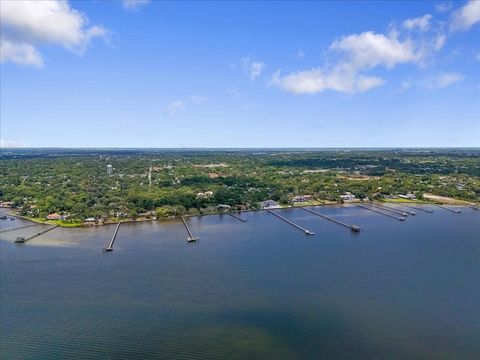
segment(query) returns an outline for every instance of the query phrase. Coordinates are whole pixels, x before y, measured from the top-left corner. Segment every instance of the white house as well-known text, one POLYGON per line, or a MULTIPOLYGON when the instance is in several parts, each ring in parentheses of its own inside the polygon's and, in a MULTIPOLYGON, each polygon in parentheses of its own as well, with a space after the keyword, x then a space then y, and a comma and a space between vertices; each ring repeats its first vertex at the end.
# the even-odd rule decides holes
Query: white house
POLYGON ((349 192, 344 193, 346 194, 340 195, 340 198, 345 201, 351 201, 355 199, 355 195, 354 195, 349 192))
POLYGON ((278 208, 279 206, 279 205, 276 201, 272 200, 268 200, 261 202, 261 208, 265 209, 272 208, 278 208))

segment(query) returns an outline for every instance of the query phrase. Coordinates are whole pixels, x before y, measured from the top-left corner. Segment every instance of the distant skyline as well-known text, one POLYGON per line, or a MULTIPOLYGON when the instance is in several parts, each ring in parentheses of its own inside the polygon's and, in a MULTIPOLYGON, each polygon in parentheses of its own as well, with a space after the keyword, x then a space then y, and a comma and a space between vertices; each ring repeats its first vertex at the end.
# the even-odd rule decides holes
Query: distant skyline
POLYGON ((0 87, 1 147, 226 148, 458 147, 480 147, 480 1, 309 2, 168 2, 142 0, 106 1, 2 1, 0 5, 1 36, 0 43, 1 76, 0 87))

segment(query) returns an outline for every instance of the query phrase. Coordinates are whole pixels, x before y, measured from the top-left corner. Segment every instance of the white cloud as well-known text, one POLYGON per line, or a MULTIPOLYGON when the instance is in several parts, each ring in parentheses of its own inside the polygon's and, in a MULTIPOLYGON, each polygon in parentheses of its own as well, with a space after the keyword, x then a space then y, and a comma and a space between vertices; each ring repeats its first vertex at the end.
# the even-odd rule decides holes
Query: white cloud
POLYGON ((0 139, 0 147, 3 148, 11 148, 26 147, 26 143, 23 141, 12 140, 4 139, 0 139))
POLYGON ((127 10, 137 10, 142 7, 150 3, 150 0, 123 0, 122 3, 123 8, 127 10))
POLYGON ((410 39, 400 40, 396 31, 392 30, 387 35, 375 33, 371 31, 346 36, 336 40, 329 47, 330 53, 340 56, 336 63, 329 67, 321 67, 308 70, 293 72, 282 77, 277 71, 271 83, 289 92, 296 94, 318 93, 327 90, 349 93, 357 93, 364 92, 383 85, 387 81, 379 77, 365 74, 365 72, 376 67, 381 66, 391 70, 398 64, 409 63, 420 64, 426 54, 423 48, 415 43, 410 39))
POLYGON ((180 112, 184 110, 185 110, 185 104, 184 102, 180 100, 176 100, 167 105, 165 112, 168 117, 172 117, 176 115, 180 112))
POLYGON ((402 24, 403 27, 408 30, 413 30, 417 29, 420 31, 425 31, 429 29, 430 27, 430 20, 434 17, 430 14, 426 14, 426 15, 416 18, 412 18, 405 20, 402 24))
POLYGON ((39 52, 32 45, 25 43, 18 43, 12 42, 2 38, 0 38, 0 62, 11 61, 19 65, 41 67, 43 66, 43 61, 41 56, 39 52))
POLYGON ((459 73, 450 72, 448 73, 442 73, 436 78, 434 82, 433 87, 440 88, 444 88, 449 86, 455 83, 462 81, 465 77, 464 75, 459 73))
POLYGON ((86 49, 88 45, 93 38, 106 36, 106 29, 101 26, 88 26, 88 20, 84 14, 72 8, 66 0, 51 0, 35 1, 26 0, 22 1, 0 1, 1 42, 2 62, 9 61, 24 65, 42 66, 42 59, 37 47, 43 44, 50 44, 59 45, 78 54, 82 54, 86 49))
POLYGON ((400 63, 416 63, 420 61, 424 55, 420 50, 416 48, 415 44, 412 40, 408 39, 404 41, 399 40, 396 33, 392 32, 387 36, 370 31, 359 34, 355 34, 347 36, 335 41, 330 47, 330 49, 342 52, 350 63, 361 69, 364 68, 370 68, 381 65, 386 67, 391 68, 400 63))
POLYGON ((445 45, 447 38, 445 34, 440 33, 440 34, 437 35, 434 40, 434 50, 438 51, 439 50, 445 45))
POLYGON ((470 0, 466 5, 455 11, 452 15, 451 22, 450 26, 451 30, 467 30, 480 21, 480 1, 476 0, 470 0))
POLYGON ((278 86, 284 90, 296 94, 313 94, 327 90, 331 90, 348 93, 353 93, 364 92, 384 84, 386 80, 373 76, 359 75, 354 68, 344 64, 337 67, 330 71, 326 71, 318 68, 304 71, 294 72, 282 77, 278 71, 272 79, 272 85, 278 86))
POLYGON ((265 64, 261 62, 255 61, 254 61, 249 57, 248 56, 241 59, 242 66, 244 70, 248 75, 253 82, 256 78, 261 75, 263 71, 265 68, 265 64))

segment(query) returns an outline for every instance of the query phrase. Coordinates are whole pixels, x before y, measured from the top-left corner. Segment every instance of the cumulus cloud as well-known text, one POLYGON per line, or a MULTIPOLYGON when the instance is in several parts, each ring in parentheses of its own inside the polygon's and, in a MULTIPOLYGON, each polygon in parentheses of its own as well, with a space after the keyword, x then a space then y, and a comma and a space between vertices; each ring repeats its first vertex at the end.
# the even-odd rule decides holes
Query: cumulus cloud
POLYGON ((316 68, 308 70, 293 72, 284 76, 277 72, 273 78, 271 83, 286 91, 296 94, 311 94, 329 90, 347 93, 361 93, 383 85, 387 81, 382 78, 370 75, 366 72, 379 66, 391 69, 397 65, 409 63, 420 64, 426 54, 423 48, 409 38, 401 40, 394 28, 387 34, 381 34, 369 31, 358 34, 354 34, 342 37, 334 41, 329 48, 329 53, 338 57, 334 65, 316 68))
POLYGON ((465 77, 463 74, 452 72, 448 72, 446 73, 441 73, 435 80, 433 84, 433 87, 438 88, 444 88, 449 86, 455 83, 462 81, 465 77))
POLYGON ((261 62, 257 61, 253 61, 250 57, 245 57, 241 59, 242 65, 242 66, 244 70, 248 75, 253 82, 256 78, 260 76, 265 68, 265 64, 261 62))
POLYGON ((4 38, 0 38, 0 62, 11 61, 19 65, 29 66, 43 67, 43 61, 41 56, 34 46, 26 43, 12 42, 4 38))
POLYGON ((412 40, 408 39, 404 41, 399 40, 396 33, 392 31, 389 35, 379 34, 369 31, 359 34, 355 34, 347 36, 335 41, 329 48, 343 53, 349 62, 360 68, 370 68, 381 65, 391 69, 400 63, 419 62, 423 56, 422 52, 416 48, 415 44, 412 40))
POLYGON ((278 86, 284 90, 296 94, 313 94, 327 90, 331 90, 348 93, 364 92, 384 84, 386 80, 373 76, 359 75, 355 69, 347 65, 336 66, 332 71, 326 71, 319 68, 291 73, 282 77, 278 71, 272 79, 272 85, 278 86))
POLYGON ((89 26, 88 20, 84 14, 72 8, 66 0, 50 0, 36 1, 25 0, 21 1, 0 1, 1 39, 1 62, 10 61, 22 65, 42 66, 43 62, 41 55, 37 48, 43 44, 51 44, 58 45, 78 54, 83 54, 92 39, 98 37, 105 37, 106 29, 99 25, 89 26))
POLYGON ((450 27, 452 31, 467 30, 476 24, 480 22, 480 1, 476 0, 470 0, 467 4, 455 11, 452 15, 450 27))
MULTIPOLYGON (((433 15, 427 14, 419 17, 407 19, 398 23, 392 23, 384 34, 371 31, 351 34, 337 38, 329 45, 324 64, 311 69, 305 69, 284 74, 277 72, 272 78, 271 83, 285 91, 297 94, 311 94, 329 90, 346 93, 361 93, 384 85, 387 81, 382 77, 376 76, 373 72, 380 68, 391 70, 398 66, 408 64, 423 67, 428 65, 433 55, 444 47, 448 39, 444 21, 434 21, 433 15)), ((439 87, 446 86, 463 78, 444 76, 439 79, 435 86, 439 87)), ((478 6, 470 1, 465 7, 469 10, 470 24, 476 16, 472 9, 478 6)), ((408 89, 411 85, 410 81, 401 85, 401 91, 408 89)), ((476 2, 480 5, 480 0, 476 2)), ((460 8, 459 13, 463 13, 460 8)))
POLYGON ((11 148, 26 147, 26 143, 23 141, 12 140, 4 139, 0 139, 0 148, 11 148))
POLYGON ((142 7, 150 3, 150 0, 123 0, 122 3, 123 8, 126 10, 137 10, 142 7))
POLYGON ((402 24, 403 27, 408 30, 413 30, 417 29, 420 31, 425 31, 429 29, 430 27, 430 20, 434 17, 430 14, 426 14, 426 15, 416 18, 412 18, 405 20, 402 24))

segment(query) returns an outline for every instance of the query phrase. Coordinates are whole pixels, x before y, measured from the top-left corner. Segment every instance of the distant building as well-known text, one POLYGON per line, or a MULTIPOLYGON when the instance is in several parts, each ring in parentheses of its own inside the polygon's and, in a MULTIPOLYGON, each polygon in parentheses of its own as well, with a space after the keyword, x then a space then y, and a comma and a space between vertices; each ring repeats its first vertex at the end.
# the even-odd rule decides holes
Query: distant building
POLYGON ((340 198, 345 201, 351 201, 355 199, 355 195, 354 195, 349 192, 344 193, 346 194, 340 195, 340 198))
POLYGON ((416 198, 416 196, 415 195, 411 193, 407 193, 406 195, 398 195, 398 197, 405 199, 415 200, 416 198))
POLYGON ((297 195, 299 196, 295 196, 292 198, 292 202, 295 203, 309 202, 309 201, 313 200, 313 196, 309 195, 297 195))
POLYGON ((261 208, 265 209, 272 208, 278 208, 279 206, 279 205, 276 201, 272 200, 268 200, 261 202, 261 208))
POLYGON ((109 176, 113 175, 113 166, 109 164, 108 166, 107 164, 107 175, 109 175, 109 176))
POLYGON ((57 220, 62 218, 62 216, 56 213, 52 213, 52 214, 47 215, 46 219, 49 220, 57 220))
POLYGON ((87 218, 86 217, 85 222, 96 222, 97 220, 97 219, 93 217, 88 217, 90 218, 87 218))
POLYGON ((217 209, 220 210, 228 210, 232 207, 229 205, 223 204, 219 204, 218 206, 217 204, 217 209))

